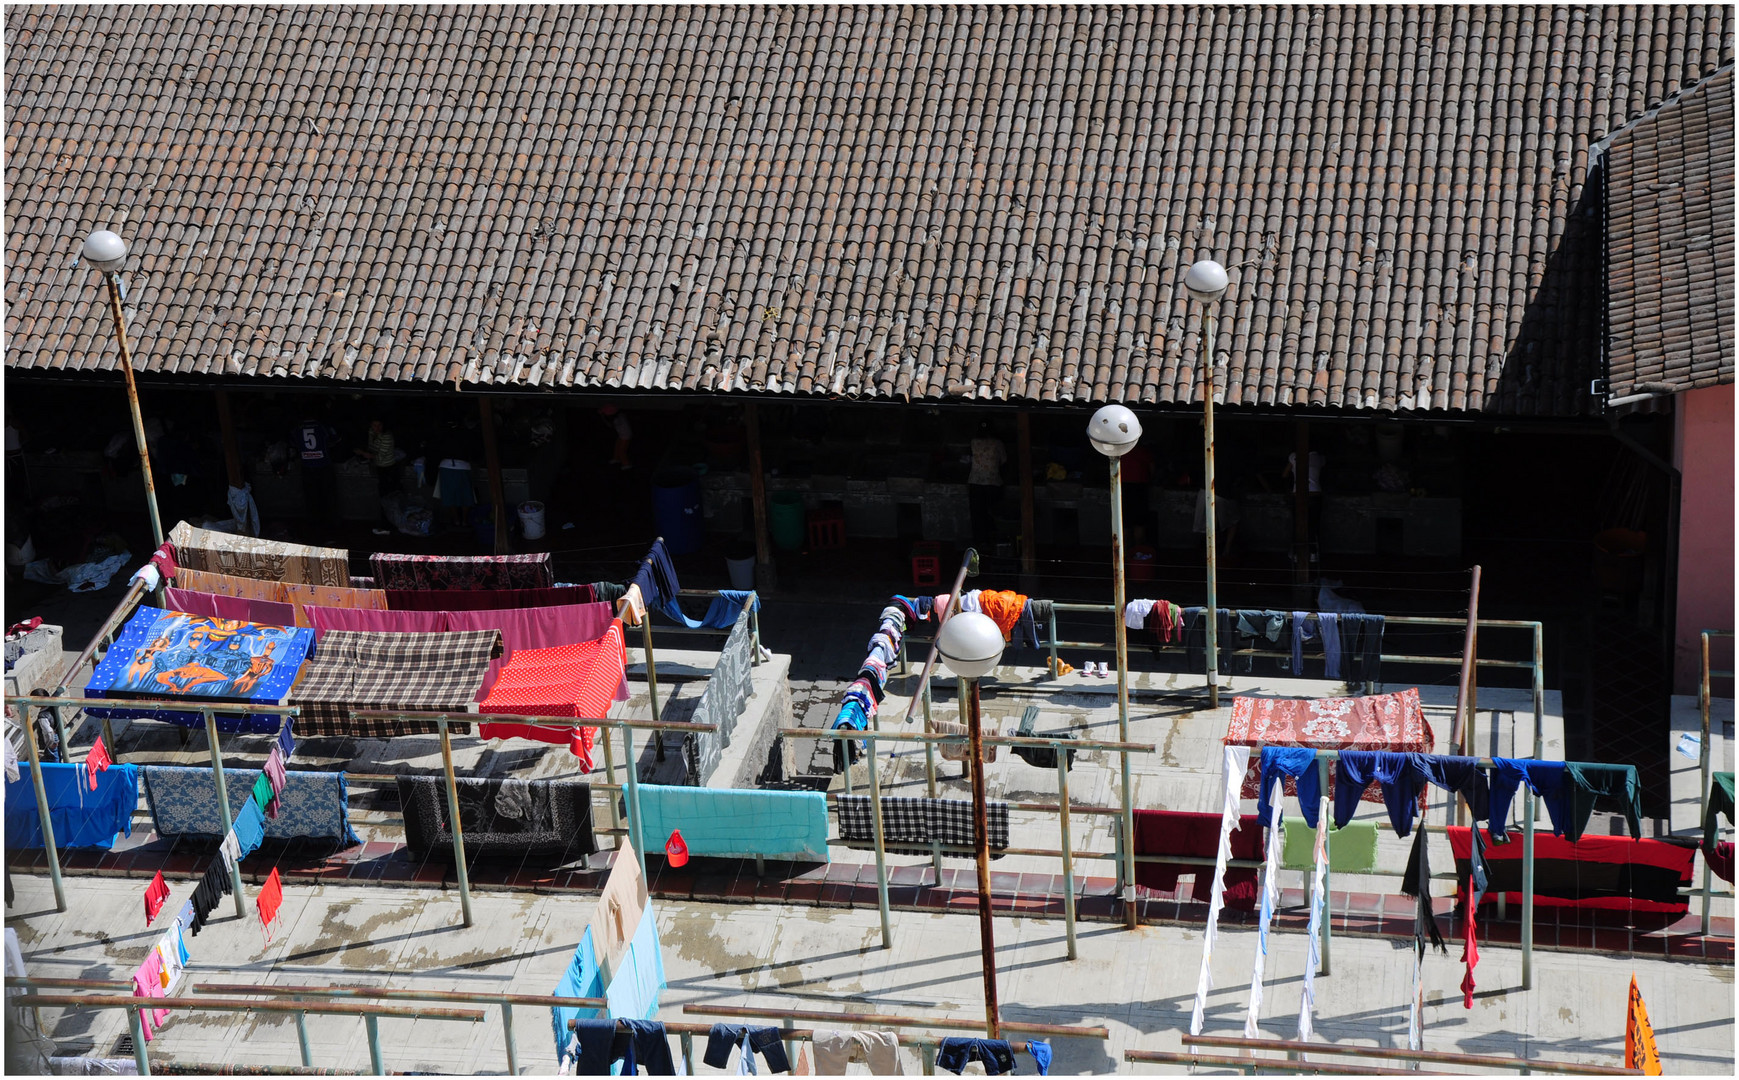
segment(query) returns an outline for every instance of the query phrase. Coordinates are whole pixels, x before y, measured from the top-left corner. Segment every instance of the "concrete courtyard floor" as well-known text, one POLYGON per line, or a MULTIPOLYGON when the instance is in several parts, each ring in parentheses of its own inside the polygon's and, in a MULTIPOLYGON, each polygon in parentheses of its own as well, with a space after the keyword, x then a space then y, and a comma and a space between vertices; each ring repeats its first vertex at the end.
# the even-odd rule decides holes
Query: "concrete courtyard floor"
MULTIPOLYGON (((474 896, 475 926, 462 929, 455 893, 385 887, 364 889, 290 883, 274 942, 265 945, 256 919, 236 919, 227 900, 191 947, 191 981, 340 986, 364 985, 543 994, 553 991, 593 910, 591 897, 486 893, 474 896)), ((668 983, 660 1018, 708 1022, 681 1009, 684 1003, 857 1012, 977 1019, 983 1015, 977 924, 972 916, 896 912, 892 950, 883 951, 874 910, 669 903, 657 906, 668 983)), ((1428 1049, 1613 1065, 1621 1058, 1628 983, 1634 971, 1650 1011, 1667 1074, 1734 1074, 1733 967, 1541 950, 1535 957, 1534 990, 1520 991, 1520 953, 1492 948, 1482 955, 1473 1009, 1465 1009, 1458 988, 1463 969, 1455 947, 1425 959, 1425 1044, 1428 1049)), ((1202 932, 1186 927, 1083 925, 1077 961, 1066 960, 1060 920, 998 919, 997 960, 1004 1019, 1109 1027, 1110 1039, 1054 1038, 1056 1073, 1181 1072, 1183 1068, 1124 1063, 1124 1049, 1176 1050, 1187 1023, 1201 956, 1202 932)), ((15 876, 14 918, 29 971, 36 976, 127 980, 159 932, 143 927, 137 882, 82 878, 68 892, 69 912, 55 914, 46 877, 15 876)), ((1333 973, 1316 980, 1319 1040, 1404 1048, 1412 966, 1408 943, 1347 937, 1333 943, 1333 973)), ((154 1060, 288 1066, 299 1062, 294 1024, 288 1016, 207 1013, 175 1015, 149 1047, 154 1060)), ((482 1023, 388 1019, 379 1022, 388 1070, 490 1075, 506 1071, 500 1011, 490 1006, 482 1023)), ((1220 934, 1204 1033, 1241 1034, 1255 932, 1229 927, 1220 934)), ((1261 1025, 1265 1038, 1294 1037, 1305 946, 1301 933, 1276 933, 1272 939, 1261 1025)), ((127 1026, 121 1013, 44 1010, 45 1027, 65 1052, 112 1057, 127 1026)), ((365 1030, 360 1019, 327 1016, 308 1023, 315 1065, 367 1070, 365 1030)), ((521 1073, 550 1074, 556 1062, 546 1010, 521 1007, 514 1014, 521 1073)), ((916 1051, 906 1049, 905 1072, 921 1071, 916 1051)), ((1032 1059, 1020 1055, 1018 1072, 1033 1073, 1032 1059)), ((169 907, 175 909, 188 889, 179 885, 169 907)))

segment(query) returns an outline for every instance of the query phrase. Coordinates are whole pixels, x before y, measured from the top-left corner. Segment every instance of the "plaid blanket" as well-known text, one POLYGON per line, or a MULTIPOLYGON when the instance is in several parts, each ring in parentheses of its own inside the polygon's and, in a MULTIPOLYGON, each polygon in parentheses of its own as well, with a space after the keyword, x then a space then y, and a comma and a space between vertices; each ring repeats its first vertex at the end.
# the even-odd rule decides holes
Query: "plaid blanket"
MULTIPOLYGON (((973 848, 975 844, 972 803, 966 800, 936 799, 924 797, 882 796, 882 809, 884 846, 889 853, 929 855, 930 848, 905 845, 939 843, 973 848)), ((837 800, 841 841, 874 842, 870 796, 842 794, 837 800)), ((987 801, 988 846, 994 854, 1009 847, 1009 810, 1007 802, 987 801)))
MULTIPOLYGON (((302 677, 291 691, 291 703, 302 707, 295 729, 298 737, 345 736, 376 738, 435 733, 439 726, 432 721, 398 722, 350 718, 352 710, 469 711, 492 659, 502 654, 500 631, 478 631, 435 634, 411 634, 334 631, 323 636, 314 659, 304 666, 302 677)), ((453 734, 469 734, 470 724, 449 724, 453 734)))
POLYGON ((384 590, 497 590, 553 588, 554 580, 549 553, 500 556, 443 556, 376 553, 370 557, 377 588, 384 590))

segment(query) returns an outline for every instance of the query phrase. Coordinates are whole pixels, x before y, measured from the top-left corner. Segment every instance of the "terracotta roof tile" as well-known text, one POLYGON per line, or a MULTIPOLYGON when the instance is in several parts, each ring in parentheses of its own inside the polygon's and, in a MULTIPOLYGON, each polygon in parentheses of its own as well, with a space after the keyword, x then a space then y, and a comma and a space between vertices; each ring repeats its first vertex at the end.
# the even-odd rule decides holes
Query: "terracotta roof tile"
MULTIPOLYGON (((1731 59, 1729 8, 1162 7, 553 7, 9 7, 7 366, 105 371, 114 363, 105 316, 75 255, 88 229, 115 226, 135 245, 129 297, 139 367, 161 373, 303 379, 1089 402, 1191 403, 1200 392, 1201 333, 1178 279, 1191 260, 1213 256, 1235 269, 1221 318, 1215 389, 1228 405, 1571 414, 1588 409, 1599 246, 1578 223, 1591 144, 1731 59)), ((1691 272, 1687 287, 1732 289, 1727 274, 1691 272)))

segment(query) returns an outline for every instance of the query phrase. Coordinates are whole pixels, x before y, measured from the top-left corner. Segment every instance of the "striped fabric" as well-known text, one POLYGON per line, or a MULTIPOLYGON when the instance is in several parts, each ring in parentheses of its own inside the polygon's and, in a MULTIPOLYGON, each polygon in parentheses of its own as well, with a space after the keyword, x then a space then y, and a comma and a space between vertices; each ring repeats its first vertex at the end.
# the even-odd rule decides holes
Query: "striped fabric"
MULTIPOLYGON (((298 737, 343 736, 379 738, 436 732, 436 723, 350 719, 351 710, 470 711, 490 661, 502 653, 502 639, 498 630, 433 634, 332 631, 321 638, 316 657, 306 665, 301 678, 291 693, 291 703, 303 707, 295 725, 298 737)), ((448 729, 456 734, 469 734, 469 724, 451 724, 448 729)))

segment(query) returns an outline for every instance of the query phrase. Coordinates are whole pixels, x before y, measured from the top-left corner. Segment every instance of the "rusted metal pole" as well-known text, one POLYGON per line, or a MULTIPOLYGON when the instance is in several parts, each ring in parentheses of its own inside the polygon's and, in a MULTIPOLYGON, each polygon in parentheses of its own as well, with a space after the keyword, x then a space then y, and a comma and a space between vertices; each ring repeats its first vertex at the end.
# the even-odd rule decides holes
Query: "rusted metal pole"
POLYGON ((756 585, 759 590, 770 591, 777 587, 776 569, 769 540, 767 499, 757 404, 752 401, 745 404, 745 434, 749 460, 753 525, 756 550, 756 585))
POLYGON ((1217 683, 1218 651, 1217 622, 1217 546, 1215 492, 1215 441, 1213 416, 1215 317, 1211 309, 1204 313, 1206 359, 1203 368, 1204 468, 1206 555, 1206 656, 1208 701, 1210 710, 1219 708, 1219 689, 1217 683))
MULTIPOLYGON (((1119 742, 1128 742, 1128 667, 1127 628, 1124 616, 1127 602, 1124 559, 1125 547, 1122 514, 1121 457, 1113 454, 1109 458, 1110 480, 1110 507, 1112 519, 1112 552, 1114 587, 1113 624, 1117 666, 1117 694, 1119 742)), ((1121 774, 1121 800, 1124 861, 1119 872, 1126 927, 1133 929, 1139 925, 1139 909, 1135 890, 1131 767, 1128 752, 1119 754, 1121 774)))
MULTIPOLYGON (((969 547, 964 554, 961 565, 950 591, 946 613, 937 619, 937 632, 932 636, 930 653, 920 674, 920 685, 927 685, 939 657, 937 642, 940 636, 940 631, 946 620, 958 611, 960 592, 967 577, 976 573, 974 566, 978 557, 976 550, 969 547)), ((909 701, 903 719, 903 723, 910 723, 921 695, 914 695, 909 701)))
MULTIPOLYGON (((41 758, 37 742, 37 733, 27 703, 16 706, 23 721, 24 735, 32 781, 55 903, 57 912, 64 913, 67 909, 58 854, 49 807, 44 784, 41 758)), ((61 753, 64 759, 67 750, 63 745, 61 753)))
MULTIPOLYGON (((1711 727, 1710 722, 1711 702, 1710 634, 1706 629, 1700 633, 1700 670, 1699 693, 1700 731, 1700 757, 1699 828, 1707 819, 1712 776, 1711 727)), ((1710 925, 1710 909, 1712 886, 1711 871, 1708 859, 1713 853, 1704 851, 1701 890, 1702 899, 1700 921, 1700 934, 1707 936, 1710 925)))
POLYGON ((979 682, 976 678, 967 680, 968 692, 970 748, 970 763, 979 900, 979 913, 983 978, 985 990, 986 1026, 988 1038, 1000 1039, 999 1009, 996 986, 995 949, 990 888, 988 829, 982 738, 979 682))
MULTIPOLYGON (((1472 569, 1468 612, 1464 636, 1464 643, 1456 709, 1450 741, 1454 753, 1466 756, 1471 739, 1476 696, 1477 672, 1477 629, 1481 566, 1475 565, 1472 569)), ((1461 824, 1465 812, 1456 796, 1450 793, 1445 818, 1446 824, 1461 824)))
POLYGON ((155 544, 161 547, 165 538, 157 503, 137 389, 133 373, 117 275, 111 271, 104 274, 126 387, 141 465, 142 476, 155 544))
POLYGON ((464 849, 449 727, 445 718, 437 721, 442 754, 448 810, 453 840, 455 862, 460 894, 463 925, 469 927, 473 925, 467 862, 464 849))
POLYGON ((508 530, 504 493, 493 412, 493 401, 485 395, 479 397, 480 421, 491 493, 494 518, 494 555, 504 555, 509 553, 508 530))

